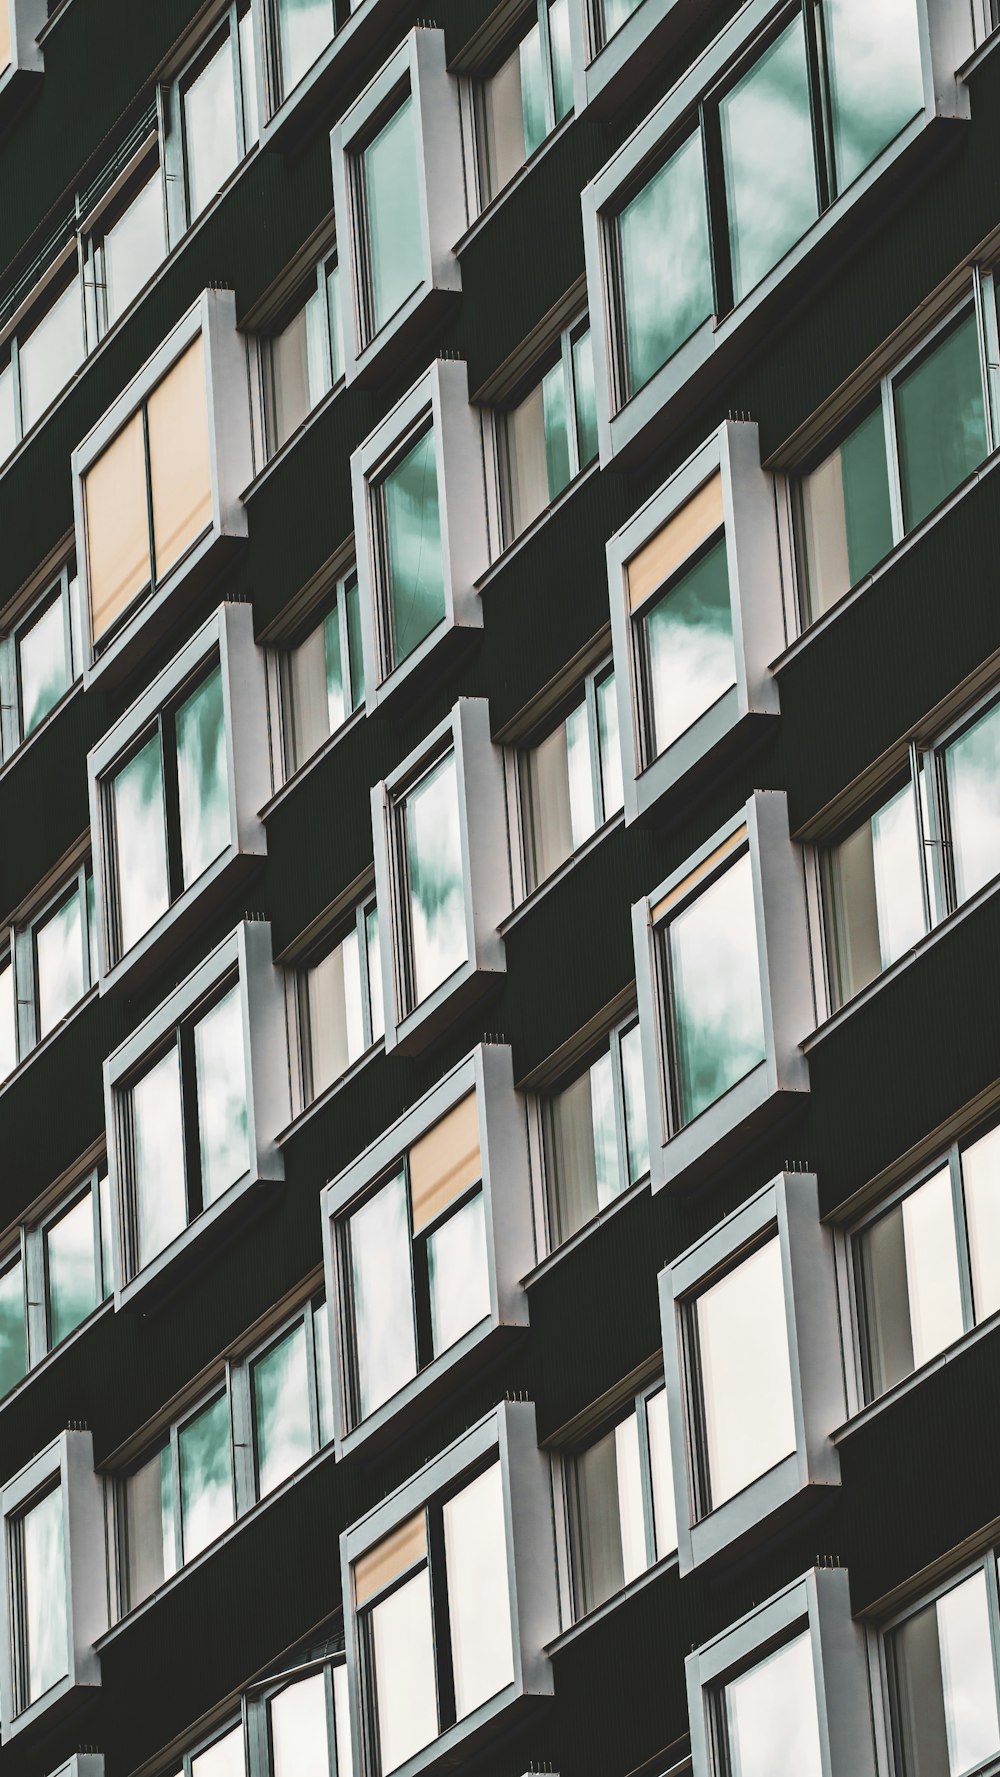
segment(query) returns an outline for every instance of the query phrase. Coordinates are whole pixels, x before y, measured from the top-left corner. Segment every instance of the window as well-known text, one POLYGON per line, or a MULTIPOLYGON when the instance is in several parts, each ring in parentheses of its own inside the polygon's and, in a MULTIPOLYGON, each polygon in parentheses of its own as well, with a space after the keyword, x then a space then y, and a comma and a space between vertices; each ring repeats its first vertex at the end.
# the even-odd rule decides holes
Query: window
POLYGON ((998 1613, 996 1560, 992 1555, 962 1578, 948 1580, 932 1598, 912 1610, 885 1638, 895 1777, 948 1777, 986 1767, 1000 1751, 1000 1715, 997 1692, 998 1613))
POLYGON ((93 880, 89 860, 80 864, 39 907, 0 936, 0 1069, 5 1078, 33 1049, 59 1027, 95 984, 97 977, 93 880))
POLYGON ((21 1610, 13 1637, 15 1657, 15 1693, 19 1712, 36 1702, 68 1673, 65 1567, 64 1514, 62 1488, 58 1483, 7 1525, 18 1578, 21 1610))
POLYGON ((246 1777, 246 1755, 244 1745, 244 1732, 242 1724, 238 1723, 195 1751, 185 1756, 176 1777, 246 1777))
POLYGON ((754 1777, 823 1777, 816 1689, 809 1632, 804 1630, 722 1687, 719 1696, 720 1727, 732 1768, 754 1777), (781 1720, 780 1740, 775 1731, 776 1721, 781 1720))
POLYGON ((0 460, 10 454, 22 438, 29 433, 80 367, 85 356, 84 311, 75 258, 55 276, 35 306, 8 341, 0 360, 0 460))
POLYGON ((163 188, 158 160, 151 168, 147 159, 127 182, 124 192, 86 237, 84 287, 87 298, 88 332, 91 350, 125 312, 164 259, 167 248, 163 188))
POLYGON ((434 434, 429 428, 407 446, 401 458, 375 483, 372 492, 377 505, 382 546, 380 565, 383 588, 382 615, 387 619, 382 640, 386 674, 405 660, 445 616, 442 559, 440 506, 434 434))
POLYGON ((270 957, 270 927, 257 921, 239 926, 112 1055, 108 1064, 109 1147, 120 1245, 119 1306, 156 1278, 185 1245, 184 1232, 196 1222, 204 1230, 232 1211, 251 1186, 283 1177, 274 1137, 288 1120, 287 1066, 281 985, 270 957))
POLYGON ((573 694, 571 704, 543 737, 521 749, 520 770, 528 890, 538 887, 623 807, 623 792, 618 730, 618 710, 613 668, 602 667, 573 694))
POLYGON ((535 1261, 523 1105, 513 1086, 510 1050, 502 1044, 481 1045, 325 1189, 323 1201, 328 1289, 337 1305, 338 1451, 345 1452, 423 1415, 431 1399, 486 1360, 486 1354, 527 1323, 521 1279, 535 1261))
POLYGON ((510 542, 520 535, 597 455, 597 442, 593 362, 589 326, 585 321, 562 333, 556 357, 540 374, 534 372, 531 386, 497 416, 498 430, 502 433, 504 537, 510 542))
POLYGON ((337 23, 334 0, 273 0, 275 52, 278 91, 281 97, 287 96, 309 70, 334 35, 337 23))
POLYGON ((42 1215, 23 1224, 16 1249, 0 1257, 0 1397, 7 1395, 46 1356, 82 1325, 114 1289, 113 1229, 106 1164, 102 1163, 77 1181, 68 1193, 42 1215))
POLYGON ((304 633, 282 652, 283 723, 286 769, 289 776, 307 762, 364 701, 365 687, 359 584, 353 571, 337 581, 332 600, 318 620, 312 616, 304 633))
POLYGON ((269 1688, 264 1700, 270 1751, 268 1777, 351 1777, 354 1769, 350 1723, 347 1669, 343 1657, 326 1662, 306 1675, 269 1688))
POLYGON ((568 1459, 575 1604, 575 1614, 579 1617, 596 1608, 677 1547, 666 1394, 660 1381, 631 1401, 625 1413, 568 1459))
POLYGON ((641 3, 641 0, 593 0, 593 17, 595 29, 596 47, 602 47, 607 44, 641 3))
POLYGON ((484 202, 497 195, 573 108, 573 95, 570 44, 569 0, 533 0, 525 16, 532 20, 516 44, 503 50, 499 64, 481 81, 479 91, 479 150, 484 202))
POLYGON ((35 732, 78 680, 82 672, 82 652, 79 628, 79 598, 75 566, 71 560, 0 640, 0 728, 3 757, 8 758, 35 732))
POLYGON ((863 1399, 870 1401, 925 1364, 973 1327, 1000 1311, 1000 1226, 994 1210, 995 1182, 1000 1161, 1000 1130, 990 1129, 971 1140, 955 1144, 892 1200, 858 1226, 850 1237, 863 1399))
POLYGON ((795 1449, 794 1412, 780 1245, 775 1233, 739 1264, 700 1293, 691 1306, 691 1345, 697 1355, 704 1422, 702 1461, 705 1511, 725 1502, 795 1449))
POLYGON ((193 223, 255 144, 259 134, 256 64, 252 6, 232 4, 225 8, 225 23, 179 82, 179 100, 183 134, 184 173, 188 223, 193 223))
POLYGON ((543 1097, 550 1244, 561 1245, 630 1186, 648 1176, 649 1164, 639 1024, 633 1019, 612 1031, 598 1052, 573 1079, 543 1097))
POLYGON ((994 880, 1000 869, 1000 801, 996 791, 998 750, 1000 746, 1000 700, 981 705, 932 741, 911 743, 906 778, 857 826, 826 848, 824 854, 830 976, 835 1003, 843 1004, 914 947, 924 935, 994 880))
POLYGON ((365 264, 366 333, 369 339, 381 330, 418 286, 422 271, 422 245, 419 226, 418 160, 413 99, 410 93, 377 131, 358 158, 365 229, 364 240, 365 264))
POLYGON ((299 973, 299 1008, 306 1101, 312 1101, 341 1076, 384 1035, 384 1027, 378 909, 373 899, 356 908, 346 929, 341 927, 332 944, 327 940, 319 954, 305 963, 299 973))
POLYGON ((622 306, 621 363, 619 369, 623 401, 643 387, 713 312, 714 302, 702 140, 699 130, 676 149, 619 211, 613 237, 622 306), (662 252, 665 240, 673 243, 669 257, 662 252))
POLYGON ((296 431, 315 406, 343 376, 343 354, 338 293, 338 264, 335 256, 319 264, 305 288, 300 290, 268 336, 261 341, 264 372, 265 409, 268 455, 275 454, 296 431))
POLYGON ((408 894, 405 915, 407 1004, 412 1009, 439 987, 468 957, 461 848, 458 770, 454 751, 449 751, 429 766, 401 800, 397 810, 408 894))
MULTIPOLYGON (((839 441, 797 480, 798 553, 806 622, 816 620, 871 571, 978 467, 993 447, 993 421, 980 344, 979 299, 993 311, 993 279, 987 276, 977 287, 977 301, 965 303, 881 382, 879 391, 851 416, 839 441)), ((994 329, 996 316, 988 311, 982 324, 994 329)))
POLYGON ((117 1525, 122 1564, 122 1612, 133 1609, 227 1531, 236 1520, 301 1468, 332 1436, 328 1325, 323 1297, 306 1304, 261 1347, 229 1362, 223 1385, 168 1428, 117 1483, 117 1525), (233 1456, 246 1442, 252 1457, 250 1471, 233 1456))

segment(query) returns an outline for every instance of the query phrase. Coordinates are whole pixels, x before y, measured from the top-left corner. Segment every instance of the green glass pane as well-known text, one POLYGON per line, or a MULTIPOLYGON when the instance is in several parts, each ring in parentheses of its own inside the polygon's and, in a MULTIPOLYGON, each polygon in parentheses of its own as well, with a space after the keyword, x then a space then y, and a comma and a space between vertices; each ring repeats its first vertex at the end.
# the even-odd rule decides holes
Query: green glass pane
POLYGON ((551 0, 548 16, 549 33, 552 67, 555 120, 558 125, 573 109, 573 86, 570 29, 570 0, 551 0))
POLYGON ((138 1269, 154 1258, 187 1223, 187 1211, 178 1050, 173 1046, 131 1089, 133 1185, 137 1223, 138 1269))
POLYGON ((750 858, 744 854, 669 923, 667 935, 680 1124, 685 1125, 764 1060, 763 1019, 750 858))
POLYGON ((640 1026, 636 1023, 622 1036, 621 1047, 627 1140, 630 1181, 634 1183, 649 1171, 649 1156, 642 1062, 640 1026))
POLYGON ((888 553, 892 546, 892 527, 883 413, 878 407, 845 440, 841 447, 845 524, 850 582, 853 586, 888 553))
POLYGON ((264 1497, 307 1460, 312 1450, 309 1409, 309 1383, 305 1327, 301 1322, 254 1364, 251 1371, 255 1453, 258 1498, 264 1497))
POLYGON ((1000 706, 994 705, 946 749, 944 756, 956 899, 959 905, 1000 873, 1000 706))
POLYGON ((719 105, 727 199, 734 302, 739 302, 795 244, 818 217, 818 210, 804 25, 800 14, 719 105))
POLYGON ((854 0, 823 0, 823 23, 830 91, 837 189, 842 190, 862 172, 923 105, 923 97, 918 8, 914 0, 869 0, 863 7, 854 0))
POLYGON ((89 1191, 55 1222, 49 1225, 45 1235, 49 1333, 50 1348, 56 1346, 92 1312, 99 1300, 95 1263, 93 1204, 89 1191))
POLYGON ((390 319, 420 282, 424 272, 420 220, 421 210, 416 139, 412 98, 408 97, 363 153, 371 309, 374 334, 390 319))
POLYGON ((277 0, 282 93, 289 93, 313 64, 335 32, 334 0, 277 0))
POLYGON ((6 1078, 15 1068, 18 1060, 17 1027, 13 964, 9 958, 0 961, 0 1079, 6 1078))
POLYGON ((24 1514, 21 1524, 22 1560, 22 1625, 26 1702, 34 1702, 67 1674, 68 1666, 67 1609, 67 1577, 65 1567, 62 1488, 58 1486, 24 1514))
POLYGON ((230 844, 230 827, 228 769, 221 667, 216 667, 177 710, 176 736, 182 870, 184 887, 195 881, 230 844))
POLYGON ((162 755, 160 735, 158 730, 114 777, 111 792, 114 826, 118 926, 120 954, 124 954, 154 923, 169 904, 162 755))
POLYGON ((246 1085, 246 1069, 240 988, 238 983, 197 1023, 194 1030, 203 1203, 207 1206, 246 1172, 250 1164, 246 1085))
POLYGON ((644 622, 648 660, 651 738, 654 757, 663 752, 735 684, 736 671, 726 543, 723 537, 650 608, 644 622))
POLYGON ((114 1290, 114 1249, 113 1208, 109 1176, 106 1170, 100 1174, 98 1183, 101 1247, 102 1298, 106 1299, 114 1290))
POLYGON ((333 1438, 333 1407, 330 1336, 328 1314, 326 1302, 322 1301, 313 1308, 313 1334, 315 1357, 318 1406, 318 1425, 320 1446, 326 1445, 333 1438))
POLYGON ((189 1561, 233 1523, 233 1481, 228 1397, 223 1394, 181 1428, 178 1437, 182 1523, 183 1559, 189 1561))
POLYGON ((895 383, 894 394, 904 525, 908 532, 949 495, 983 460, 987 447, 985 416, 976 316, 970 311, 925 358, 895 383))
POLYGON ((597 457, 598 445, 594 366, 591 334, 589 328, 573 341, 572 350, 579 466, 584 468, 597 457))
POLYGON ((325 618, 323 626, 326 675, 326 690, 329 732, 333 733, 341 726, 348 712, 345 700, 345 689, 342 657, 339 607, 335 605, 325 618))
POLYGON ((63 598, 59 597, 27 628, 18 635, 17 648, 21 709, 21 737, 26 739, 67 691, 74 680, 63 598))
POLYGON ((695 134, 662 166, 619 215, 619 232, 624 303, 624 325, 628 388, 630 394, 641 388, 713 312, 713 289, 705 183, 700 132, 695 134))
POLYGON ((561 358, 546 374, 542 380, 542 397, 548 491, 550 500, 556 498, 568 484, 571 472, 567 423, 566 384, 561 358))
POLYGON ((56 1027, 86 992, 84 939, 80 893, 77 889, 35 932, 36 980, 39 1039, 56 1027))
POLYGON ((548 1169, 553 1201, 553 1216, 560 1242, 565 1241, 625 1188, 620 1169, 611 1054, 606 1050, 591 1066, 551 1099, 549 1111, 550 1148, 548 1169))
POLYGON ((549 134, 547 85, 542 40, 537 22, 522 40, 519 47, 519 56, 524 152, 525 159, 531 156, 549 134))
POLYGON ((386 476, 382 485, 386 526, 388 585, 392 666, 405 660, 445 615, 440 522, 434 430, 426 432, 399 463, 386 476))
POLYGON ((358 708, 365 698, 365 685, 361 622, 360 590, 356 576, 352 576, 345 584, 344 593, 347 603, 347 618, 351 703, 352 710, 358 708))
POLYGON ((405 801, 406 858, 408 874, 412 1003, 416 1006, 467 959, 467 950, 456 758, 450 752, 411 790, 405 801))
POLYGON ((595 10, 599 10, 602 15, 603 32, 601 40, 605 43, 616 33, 642 2, 642 0, 602 0, 596 0, 595 10))
POLYGON ((24 1378, 27 1368, 27 1356, 22 1262, 19 1258, 0 1275, 0 1396, 4 1395, 24 1378))

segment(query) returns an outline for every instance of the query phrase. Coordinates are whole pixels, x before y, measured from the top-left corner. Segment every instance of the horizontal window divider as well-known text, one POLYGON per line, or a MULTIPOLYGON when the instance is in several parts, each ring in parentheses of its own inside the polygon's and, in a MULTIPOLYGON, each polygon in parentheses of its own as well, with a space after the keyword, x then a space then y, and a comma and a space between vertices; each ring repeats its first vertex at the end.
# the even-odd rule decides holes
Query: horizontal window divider
POLYGON ((347 386, 342 374, 335 383, 312 408, 276 452, 270 455, 243 490, 239 498, 245 503, 249 502, 285 461, 293 449, 330 409, 336 399, 347 386))
POLYGON ((641 1196, 649 1194, 650 1180, 648 1175, 618 1194, 605 1208, 552 1251, 521 1279, 523 1287, 529 1290, 540 1282, 575 1252, 610 1221, 641 1196))
POLYGON ((276 1146, 281 1150, 288 1145, 323 1112, 328 1109, 333 1101, 380 1055, 384 1055, 384 1038, 380 1037, 352 1063, 350 1067, 308 1104, 275 1137, 276 1146))
POLYGON ((601 1623, 629 1601, 655 1583, 666 1573, 678 1568, 678 1553, 674 1551, 656 1562, 601 1604, 573 1623, 545 1647, 545 1652, 551 1657, 555 1657, 568 1647, 574 1645, 589 1630, 601 1623))
POLYGON ((544 509, 520 535, 506 546, 475 583, 476 590, 482 593, 508 568, 518 555, 544 528, 547 522, 565 507, 586 482, 596 477, 600 471, 600 464, 596 458, 571 480, 561 494, 544 509))
POLYGON ((363 701, 340 727, 290 776, 258 810, 260 819, 266 823, 330 755, 350 732, 360 725, 367 713, 363 701))
POLYGON ((832 1440, 838 1446, 849 1441, 903 1398, 908 1396, 932 1375, 963 1357, 967 1350, 996 1332, 1000 1324, 1000 1310, 970 1328, 943 1350, 904 1377, 892 1387, 861 1408, 831 1434, 832 1440))
POLYGON ((533 890, 518 905, 500 924, 497 929, 502 938, 514 928, 553 890, 566 879, 576 866, 598 849, 613 831, 624 827, 624 812, 620 810, 590 836, 564 863, 533 890))
POLYGON ((476 219, 454 244, 453 251, 458 259, 479 238, 512 195, 521 189, 538 166, 568 133, 576 119, 576 114, 572 109, 567 115, 545 138, 514 175, 480 212, 476 219))

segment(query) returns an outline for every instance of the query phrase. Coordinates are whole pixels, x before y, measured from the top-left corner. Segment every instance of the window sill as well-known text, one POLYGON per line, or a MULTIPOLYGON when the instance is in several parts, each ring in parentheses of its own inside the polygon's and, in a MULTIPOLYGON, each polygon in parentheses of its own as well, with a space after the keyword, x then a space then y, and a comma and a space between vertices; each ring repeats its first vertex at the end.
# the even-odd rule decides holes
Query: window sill
POLYGON ((858 1410, 853 1416, 831 1434, 832 1442, 838 1446, 849 1441, 853 1436, 920 1387, 929 1376, 936 1373, 963 1356, 966 1351, 996 1331, 1000 1325, 1000 1309, 991 1316, 963 1334, 946 1348, 874 1400, 858 1410))
POLYGON ((558 124, 501 190, 495 194, 479 212, 475 220, 454 245, 453 251, 458 258, 483 233, 508 200, 522 187, 533 172, 568 132, 575 120, 575 114, 573 110, 558 124))
POLYGON ((598 848, 612 832, 624 827, 625 820, 624 811, 620 810, 599 828, 548 877, 525 897, 497 928, 500 936, 504 937, 552 891, 570 875, 574 868, 598 848))
POLYGON ((290 775, 258 811, 259 817, 265 823, 301 785, 329 756, 346 736, 358 726, 367 714, 365 704, 361 703, 340 727, 323 742, 321 746, 290 775))
POLYGON ((545 1651, 550 1657, 554 1657, 573 1644, 595 1626, 605 1620, 629 1600, 655 1582, 666 1573, 678 1569, 678 1551, 673 1551, 656 1562, 643 1573, 604 1602, 576 1621, 546 1646, 545 1651))
POLYGON ((522 1286, 529 1290, 548 1275, 573 1253, 590 1240, 602 1228, 628 1205, 650 1191, 650 1179, 648 1174, 621 1192, 607 1205, 565 1241, 553 1249, 529 1272, 521 1280, 522 1286))
POLYGON ((0 786, 15 765, 22 760, 39 737, 47 731, 54 720, 59 716, 75 697, 83 692, 83 682, 82 677, 77 678, 24 742, 21 742, 0 766, 0 786))
POLYGON ((94 1644, 97 1653, 114 1643, 135 1623, 153 1609, 191 1574, 199 1569, 248 1525, 258 1520, 264 1512, 285 1496, 302 1480, 334 1457, 333 1441, 311 1455, 305 1463, 263 1499, 258 1501, 194 1558, 182 1566, 147 1598, 121 1616, 94 1644))
POLYGON ((240 495, 241 499, 245 505, 284 463, 294 448, 331 408, 337 397, 346 387, 345 376, 341 376, 310 410, 277 451, 271 454, 240 495))
POLYGON ((57 1025, 20 1060, 15 1068, 0 1084, 0 1100, 18 1083, 27 1068, 44 1053, 48 1051, 65 1031, 98 996, 98 990, 96 985, 89 988, 85 994, 57 1025))
POLYGON ((380 1038, 351 1064, 349 1068, 329 1085, 300 1112, 291 1121, 275 1138, 276 1146, 280 1150, 295 1138, 318 1116, 379 1056, 384 1054, 384 1038, 380 1038))
POLYGON ((576 492, 588 481, 600 472, 600 464, 596 458, 575 476, 561 492, 519 535, 504 547, 482 576, 475 583, 477 591, 481 594, 498 578, 511 562, 539 533, 553 516, 562 510, 576 492))

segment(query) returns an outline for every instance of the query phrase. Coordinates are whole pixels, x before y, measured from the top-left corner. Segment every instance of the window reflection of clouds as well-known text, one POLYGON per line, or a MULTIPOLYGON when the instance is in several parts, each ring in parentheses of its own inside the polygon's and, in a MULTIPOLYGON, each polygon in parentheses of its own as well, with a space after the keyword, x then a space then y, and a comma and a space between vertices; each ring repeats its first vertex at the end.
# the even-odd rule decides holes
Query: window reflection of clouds
POLYGON ((995 705, 946 749, 944 757, 953 852, 957 904, 961 904, 1000 872, 1000 705, 995 705))
POLYGON ((366 1417, 418 1373, 413 1321, 406 1177, 401 1173, 351 1216, 350 1231, 353 1300, 360 1418, 366 1417))
POLYGON ((283 94, 288 94, 308 70, 334 34, 335 23, 333 0, 278 0, 278 20, 283 94))
POLYGON ((429 430, 383 480, 386 521, 388 582, 392 666, 405 660, 445 615, 441 534, 434 432, 429 430))
POLYGON ((301 1322, 252 1366, 252 1384, 255 1442, 259 1497, 265 1496, 305 1462, 311 1453, 309 1410, 309 1388, 305 1328, 301 1322))
POLYGON ((619 215, 619 228, 623 277, 629 394, 642 387, 714 310, 706 195, 700 133, 696 133, 661 167, 619 215))
POLYGON ((25 1659, 27 1701, 31 1702, 41 1696, 68 1672, 68 1650, 62 1489, 56 1487, 25 1513, 22 1521, 25 1659))
POLYGON ((112 788, 121 952, 127 952, 165 910, 169 903, 161 734, 157 731, 115 776, 112 788))
POLYGON ((229 1408, 227 1396, 223 1394, 182 1427, 178 1435, 184 1560, 189 1561, 231 1525, 234 1517, 229 1408))
POLYGON ((185 888, 199 877, 230 843, 230 824, 225 722, 221 667, 216 667, 177 710, 176 727, 182 869, 185 888))
POLYGON ((47 1273, 50 1343, 55 1346, 81 1323, 97 1304, 98 1294, 95 1264, 93 1202, 89 1191, 48 1228, 46 1236, 46 1269, 47 1273))
POLYGON ((230 40, 228 34, 215 55, 187 89, 183 99, 190 219, 194 221, 234 169, 238 158, 235 99, 230 40))
POLYGON ((35 942, 36 952, 39 1040, 51 1031, 81 998, 86 990, 80 896, 77 889, 61 907, 36 929, 35 942))
POLYGON ((804 26, 800 15, 719 105, 728 207, 734 302, 746 295, 802 236, 819 215, 814 158, 804 26))
POLYGON ((735 684, 735 656, 725 539, 721 540, 649 610, 645 622, 649 658, 652 726, 655 751, 659 755, 735 684))
POLYGON ((72 664, 68 657, 64 605, 61 597, 54 600, 36 621, 20 635, 18 643, 18 662, 21 702, 21 731, 23 740, 29 736, 64 694, 72 681, 72 664))
POLYGON ((745 854, 670 922, 668 934, 681 1122, 686 1124, 753 1069, 764 1057, 763 1018, 750 859, 745 854))
POLYGON ((412 95, 408 97, 363 153, 373 333, 378 331, 392 316, 421 281, 423 252, 420 228, 421 202, 418 177, 419 160, 415 133, 412 95))
POLYGON ((140 1267, 154 1258, 187 1223, 187 1215, 178 1051, 173 1046, 132 1088, 133 1143, 138 1232, 138 1263, 140 1267))
POLYGON ((830 85, 835 157, 838 189, 845 190, 920 108, 923 100, 918 11, 912 0, 870 0, 862 7, 854 0, 824 0, 823 15, 830 85))
POLYGON ((413 977, 413 1003, 417 1005, 467 959, 467 949, 456 763, 454 753, 449 753, 410 791, 405 800, 405 819, 413 977))
POLYGON ((203 1198, 206 1207, 247 1171, 250 1162, 246 1086, 246 1069, 241 997, 238 983, 197 1023, 194 1034, 203 1198))
POLYGON ((24 1378, 27 1368, 23 1270, 19 1258, 0 1275, 0 1395, 5 1394, 24 1378))

